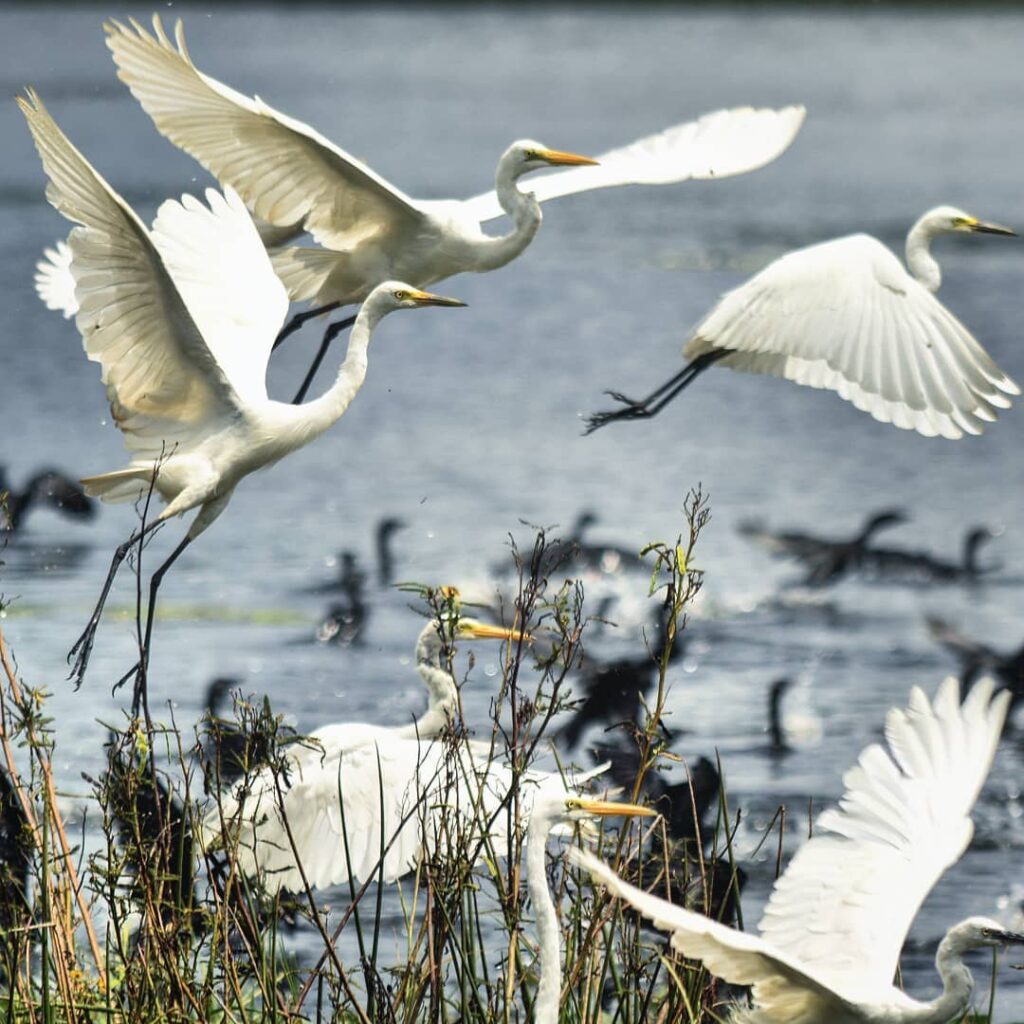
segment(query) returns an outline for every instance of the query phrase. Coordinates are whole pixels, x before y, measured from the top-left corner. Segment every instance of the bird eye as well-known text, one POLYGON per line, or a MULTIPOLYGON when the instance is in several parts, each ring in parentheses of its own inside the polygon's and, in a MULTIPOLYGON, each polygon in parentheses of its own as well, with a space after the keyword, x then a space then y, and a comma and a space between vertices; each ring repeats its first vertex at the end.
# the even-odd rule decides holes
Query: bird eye
POLYGON ((405 301, 408 297, 408 293, 403 290, 396 290, 394 293, 394 297, 399 301, 405 301))

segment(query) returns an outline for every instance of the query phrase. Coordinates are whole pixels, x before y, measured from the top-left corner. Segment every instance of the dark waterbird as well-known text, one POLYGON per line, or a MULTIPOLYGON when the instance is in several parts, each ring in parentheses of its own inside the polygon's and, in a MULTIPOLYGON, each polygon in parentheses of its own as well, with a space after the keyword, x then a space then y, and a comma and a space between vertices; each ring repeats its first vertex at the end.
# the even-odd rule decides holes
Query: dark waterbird
POLYGON ((910 551, 894 548, 874 548, 865 552, 863 563, 864 570, 876 578, 885 580, 930 583, 948 583, 971 582, 1000 569, 999 565, 983 565, 978 562, 980 548, 996 535, 986 526, 975 526, 968 529, 964 537, 961 562, 953 562, 922 551, 910 551))
POLYGON ((33 506, 49 507, 72 519, 90 519, 95 516, 96 503, 88 497, 77 483, 58 470, 50 468, 36 471, 21 490, 14 490, 9 483, 6 467, 0 466, 0 532, 14 533, 22 526, 27 512, 33 506))
POLYGON ((221 790, 270 762, 278 745, 295 737, 294 729, 282 725, 271 709, 267 697, 261 703, 240 700, 234 718, 227 715, 234 704, 233 694, 241 692, 241 681, 234 677, 217 677, 207 686, 206 709, 201 729, 202 763, 205 791, 209 793, 221 790))
POLYGON ((847 538, 824 537, 801 531, 771 531, 760 522, 746 521, 739 524, 738 532, 759 544, 772 555, 803 562, 808 570, 803 582, 807 586, 822 586, 835 582, 847 573, 858 570, 865 564, 872 540, 879 531, 909 521, 906 513, 899 509, 885 509, 870 515, 856 534, 847 538))
MULTIPOLYGON (((708 827, 708 816, 720 792, 720 776, 715 764, 703 756, 686 765, 686 773, 679 782, 668 783, 657 763, 648 768, 643 778, 641 800, 662 816, 665 827, 649 830, 650 842, 636 874, 641 887, 672 891, 674 900, 722 921, 731 922, 735 919, 737 899, 747 876, 741 868, 703 853, 713 836, 713 829, 708 827)), ((641 769, 640 748, 635 740, 627 739, 618 742, 593 744, 592 752, 596 762, 609 762, 608 776, 630 794, 641 769)))
MULTIPOLYGON (((0 934, 10 933, 13 929, 26 927, 32 910, 29 900, 29 879, 32 856, 31 831, 13 781, 5 768, 0 767, 0 934)), ((5 973, 9 977, 13 974, 15 965, 7 962, 7 954, 0 956, 0 974, 5 973)))
POLYGON ((966 636, 945 620, 930 615, 926 620, 932 638, 958 659, 961 665, 960 682, 965 692, 983 675, 993 675, 1002 688, 1011 693, 1011 710, 1024 698, 1024 644, 1009 652, 1001 651, 966 636))
MULTIPOLYGON (((575 748, 586 729, 601 723, 613 725, 625 721, 633 721, 639 708, 640 698, 648 695, 658 677, 667 644, 667 626, 671 608, 662 605, 650 630, 653 635, 645 638, 646 649, 642 654, 605 661, 585 659, 574 684, 574 692, 582 697, 570 720, 560 731, 559 738, 570 749, 575 748)), ((682 634, 677 634, 674 644, 668 653, 669 663, 675 662, 683 652, 685 644, 682 634)))

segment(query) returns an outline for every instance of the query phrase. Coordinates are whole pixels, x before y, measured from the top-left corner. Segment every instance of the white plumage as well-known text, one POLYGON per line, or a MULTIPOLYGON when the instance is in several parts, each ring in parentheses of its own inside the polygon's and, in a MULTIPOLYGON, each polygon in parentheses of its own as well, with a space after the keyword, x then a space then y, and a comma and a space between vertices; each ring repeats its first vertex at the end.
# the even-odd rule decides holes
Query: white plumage
POLYGON ((971 976, 959 958, 968 948, 1024 941, 987 918, 970 918, 949 930, 935 958, 944 986, 943 994, 926 1004, 915 1001, 892 985, 900 951, 918 906, 944 871, 964 853, 974 831, 969 815, 988 773, 1009 704, 1009 693, 993 694, 995 684, 988 678, 974 685, 961 707, 957 681, 947 678, 932 702, 916 687, 905 710, 891 709, 886 722, 887 751, 877 743, 868 747, 844 777, 845 792, 838 805, 818 817, 812 838, 801 848, 775 886, 760 925, 760 936, 741 933, 629 886, 593 857, 574 854, 598 879, 671 934, 673 947, 733 984, 753 986, 754 1013, 747 1018, 760 1024, 901 1024, 943 1024, 965 1009, 971 992, 971 976))
MULTIPOLYGON (((208 206, 189 196, 162 204, 151 232, 63 134, 33 91, 26 98, 18 98, 50 182, 47 197, 64 216, 78 224, 68 238, 77 307, 76 320, 88 358, 99 363, 112 414, 133 457, 127 468, 84 478, 86 492, 109 501, 135 500, 151 485, 168 504, 147 528, 198 506, 199 511, 181 545, 153 577, 151 596, 170 562, 224 510, 238 482, 251 472, 271 464, 323 433, 343 414, 365 379, 369 339, 378 321, 391 310, 432 304, 461 305, 391 280, 377 287, 364 304, 335 384, 317 400, 299 407, 267 399, 265 369, 275 336, 283 322, 289 303, 246 208, 234 192, 206 191, 208 206)), ((94 617, 75 650, 81 651, 75 673, 81 681, 96 625, 116 569, 129 548, 119 547, 94 617)), ((146 630, 151 629, 153 600, 146 630)))
POLYGON ((496 190, 464 201, 426 201, 411 198, 304 123, 279 112, 257 98, 249 98, 196 69, 188 55, 181 23, 176 24, 176 48, 155 16, 153 35, 137 23, 107 23, 107 41, 122 78, 164 135, 202 163, 218 180, 235 188, 256 215, 278 228, 308 231, 324 249, 292 247, 275 252, 274 264, 293 300, 315 299, 317 306, 360 301, 381 278, 399 277, 422 287, 458 272, 492 270, 512 260, 529 244, 541 221, 538 201, 587 189, 634 183, 664 183, 742 173, 769 163, 788 147, 803 121, 804 108, 720 111, 608 153, 605 167, 581 166, 534 180, 536 199, 517 190, 515 183, 522 174, 552 165, 580 165, 594 162, 526 139, 512 145, 498 163, 496 190), (511 215, 516 227, 505 236, 487 236, 480 224, 504 213, 511 215))
POLYGON ((860 234, 821 243, 783 256, 739 287, 727 293, 695 329, 682 354, 690 365, 644 400, 634 402, 616 394, 626 408, 589 417, 590 430, 616 419, 644 418, 656 414, 711 362, 747 372, 779 376, 807 386, 832 390, 877 420, 927 435, 958 439, 965 433, 978 434, 1020 391, 958 319, 933 296, 942 278, 929 249, 930 241, 942 232, 963 231, 1012 234, 1011 230, 984 223, 953 207, 938 207, 925 214, 911 229, 907 241, 908 272, 890 250, 873 237, 860 234))

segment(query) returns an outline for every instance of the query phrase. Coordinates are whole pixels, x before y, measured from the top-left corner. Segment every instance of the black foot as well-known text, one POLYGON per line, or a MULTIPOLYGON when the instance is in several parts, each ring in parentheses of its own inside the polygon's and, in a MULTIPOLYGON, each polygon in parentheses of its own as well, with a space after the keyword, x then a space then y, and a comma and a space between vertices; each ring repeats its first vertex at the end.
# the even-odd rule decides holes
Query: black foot
POLYGON ((90 620, 85 630, 68 653, 67 660, 70 665, 74 659, 68 679, 74 679, 74 687, 76 691, 81 687, 89 662, 100 617, 94 615, 90 620))
MULTIPOLYGON (((652 414, 644 404, 627 404, 623 408, 613 411, 600 412, 584 417, 585 430, 584 437, 613 421, 649 418, 652 414)), ((627 403, 628 399, 618 396, 612 396, 627 403)))

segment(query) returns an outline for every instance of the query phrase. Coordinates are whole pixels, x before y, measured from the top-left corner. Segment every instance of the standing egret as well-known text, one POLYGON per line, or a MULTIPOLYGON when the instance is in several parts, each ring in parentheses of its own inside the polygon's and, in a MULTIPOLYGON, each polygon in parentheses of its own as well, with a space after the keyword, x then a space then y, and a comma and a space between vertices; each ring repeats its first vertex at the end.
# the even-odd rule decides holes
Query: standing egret
MULTIPOLYGON (((269 766, 246 780, 209 812, 204 828, 211 841, 221 833, 223 824, 236 828, 242 868, 251 874, 262 872, 271 888, 302 889, 303 871, 311 884, 321 887, 349 880, 350 872, 343 845, 346 834, 360 837, 358 850, 351 850, 352 877, 365 880, 376 862, 381 842, 402 831, 399 842, 385 860, 384 875, 389 882, 409 870, 420 847, 415 820, 404 824, 401 817, 415 805, 417 782, 433 793, 444 776, 444 746, 432 743, 458 712, 458 685, 444 658, 448 646, 462 639, 497 639, 519 644, 529 638, 521 632, 460 616, 448 601, 440 611, 421 630, 415 648, 416 668, 428 691, 428 709, 414 721, 404 726, 381 726, 360 722, 331 723, 312 731, 309 745, 292 745, 287 756, 288 787, 282 784, 281 772, 269 766), (374 829, 375 840, 366 844, 367 829, 374 829), (344 829, 339 809, 339 794, 344 803, 344 829), (380 803, 385 807, 385 820, 380 822, 380 803), (296 850, 291 849, 289 830, 295 838, 296 850), (378 755, 382 774, 378 780, 378 755)), ((475 772, 481 763, 486 768, 490 744, 470 744, 466 767, 475 772)), ((498 781, 507 787, 508 781, 503 774, 498 781)))
POLYGON ((784 377, 799 384, 832 390, 879 421, 923 434, 958 439, 965 433, 978 434, 1021 390, 999 368, 964 326, 933 296, 941 282, 940 267, 929 251, 932 239, 947 232, 975 232, 1012 236, 1015 231, 982 221, 956 208, 941 205, 924 214, 911 228, 906 243, 907 271, 889 249, 872 236, 858 234, 822 243, 784 255, 741 286, 727 293, 695 328, 682 353, 689 364, 644 399, 635 401, 617 392, 608 393, 625 407, 588 416, 586 433, 615 420, 648 418, 657 414, 704 370, 716 363, 741 371, 784 377))
MULTIPOLYGON (((666 184, 690 179, 717 178, 752 171, 775 159, 789 146, 804 120, 804 108, 722 110, 668 129, 593 159, 550 149, 532 139, 514 142, 498 161, 495 190, 467 200, 420 200, 411 198, 304 123, 279 112, 258 98, 249 98, 196 69, 189 56, 180 19, 175 26, 176 48, 157 17, 153 18, 153 35, 138 23, 108 22, 104 28, 119 74, 164 136, 194 157, 222 183, 234 187, 257 216, 277 227, 308 231, 322 248, 292 247, 275 251, 273 262, 293 301, 311 300, 316 304, 302 319, 363 299, 378 280, 397 276, 422 288, 457 273, 490 271, 504 266, 528 247, 541 223, 541 201, 590 189, 630 184, 666 184), (570 169, 534 180, 532 193, 519 192, 517 180, 531 171, 568 164, 570 169), (480 224, 507 214, 515 226, 504 236, 488 236, 480 224)), ((351 320, 332 326, 296 400, 300 400, 332 336, 351 320)))
POLYGON ((919 688, 912 690, 907 710, 891 709, 885 723, 889 752, 877 743, 867 747, 844 779, 846 789, 838 808, 827 810, 817 818, 813 837, 800 849, 775 885, 760 924, 760 936, 739 932, 628 885, 595 857, 571 851, 574 859, 611 890, 672 935, 672 947, 732 984, 752 986, 754 1010, 737 1009, 735 1018, 755 1024, 947 1024, 967 1009, 974 979, 961 958, 970 949, 1024 943, 1024 936, 1006 931, 996 920, 973 916, 951 928, 937 948, 936 965, 944 986, 941 994, 929 1002, 916 1001, 892 984, 903 942, 916 911, 943 872, 962 855, 974 834, 970 813, 989 771, 1009 703, 1009 694, 994 694, 991 678, 979 682, 960 705, 957 680, 949 678, 940 687, 932 704, 919 688))
POLYGON ((377 285, 363 305, 334 385, 318 399, 300 407, 268 399, 264 374, 273 339, 287 311, 287 298, 243 203, 230 189, 223 195, 207 190, 208 207, 191 196, 161 205, 152 233, 62 133, 33 90, 18 99, 50 181, 47 197, 64 216, 80 225, 68 236, 79 308, 76 320, 89 359, 100 363, 113 416, 133 456, 128 468, 82 479, 87 492, 106 501, 132 501, 154 489, 168 503, 163 511, 117 549, 98 603, 85 631, 72 650, 76 682, 83 680, 101 613, 117 569, 133 545, 170 517, 199 508, 184 538, 151 577, 148 614, 136 680, 135 705, 144 692, 156 594, 163 575, 189 544, 222 513, 240 479, 314 440, 341 417, 365 380, 369 338, 382 317, 393 310, 431 305, 462 306, 457 300, 438 297, 394 280, 377 285))

